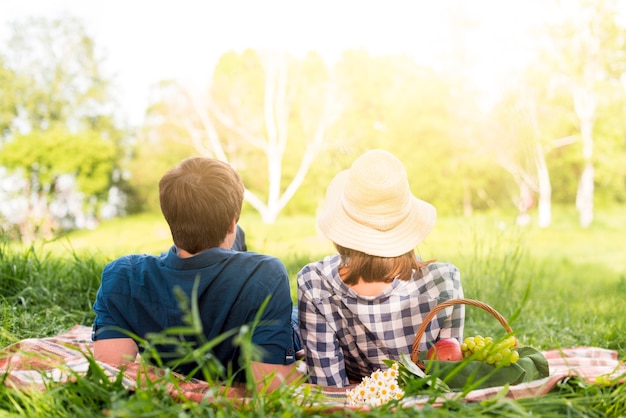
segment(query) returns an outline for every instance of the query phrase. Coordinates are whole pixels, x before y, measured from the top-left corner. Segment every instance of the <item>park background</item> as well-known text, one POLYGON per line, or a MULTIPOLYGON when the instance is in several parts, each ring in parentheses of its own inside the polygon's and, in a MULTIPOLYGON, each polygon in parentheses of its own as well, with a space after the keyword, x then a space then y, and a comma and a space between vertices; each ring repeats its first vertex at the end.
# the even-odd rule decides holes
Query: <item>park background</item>
MULTIPOLYGON (((278 256, 287 266, 295 299, 295 276, 300 267, 334 250, 316 228, 315 219, 330 179, 367 149, 384 148, 396 154, 406 166, 413 193, 438 207, 438 224, 418 249, 420 256, 454 263, 461 269, 465 295, 492 305, 510 321, 522 344, 542 349, 588 345, 616 350, 622 359, 626 356, 626 138, 626 17, 623 2, 604 0, 550 1, 231 1, 118 1, 0 1, 0 348, 24 339, 55 335, 77 324, 90 325, 93 319, 92 305, 105 262, 127 253, 160 254, 172 244, 168 229, 159 212, 157 182, 165 170, 190 155, 208 155, 230 162, 242 175, 247 191, 241 221, 251 250, 278 256)), ((194 409, 149 392, 119 399, 99 382, 81 381, 90 397, 69 390, 37 396, 0 391, 0 409, 24 416, 59 415, 84 407, 83 415, 113 414, 147 416, 156 411, 194 409)), ((624 385, 603 392, 582 383, 572 383, 574 398, 560 394, 535 402, 497 403, 487 407, 534 416, 546 410, 583 416, 626 412, 624 385)), ((491 316, 468 309, 466 335, 497 335, 503 331, 491 316)), ((300 406, 280 401, 292 394, 251 404, 261 416, 272 416, 277 410, 301 414, 300 406)), ((465 416, 481 416, 482 408, 462 410, 465 416)))
POLYGON ((333 250, 314 225, 329 180, 367 149, 384 148, 399 156, 406 167, 414 194, 436 205, 439 218, 435 231, 418 249, 422 257, 462 264, 489 246, 506 251, 502 236, 529 256, 558 263, 583 264, 592 284, 609 274, 612 282, 623 283, 626 266, 622 238, 626 190, 626 10, 620 2, 603 0, 533 2, 499 1, 391 2, 320 2, 308 8, 306 2, 234 2, 224 6, 209 2, 113 2, 104 9, 91 3, 68 0, 60 2, 3 2, 0 61, 0 221, 3 242, 28 248, 29 244, 61 256, 74 251, 111 259, 126 253, 161 253, 171 245, 169 230, 159 214, 157 182, 166 169, 191 155, 212 156, 231 163, 241 174, 247 189, 241 225, 246 230, 250 249, 284 258, 295 257, 293 269, 333 250))
MULTIPOLYGON (((233 2, 226 6, 204 1, 112 3, 104 9, 89 2, 66 1, 58 2, 3 2, 0 59, 0 220, 3 245, 71 259, 98 257, 100 264, 126 253, 160 254, 172 244, 168 229, 159 213, 157 183, 164 171, 190 155, 206 155, 230 162, 242 175, 246 190, 241 226, 247 231, 249 249, 277 256, 286 263, 292 280, 301 266, 334 250, 314 223, 329 180, 367 149, 384 148, 396 154, 405 164, 414 194, 436 205, 439 219, 435 230, 418 249, 421 256, 456 263, 464 273, 466 293, 498 306, 502 290, 522 295, 532 284, 535 297, 546 283, 564 283, 583 294, 617 291, 617 309, 624 309, 626 166, 626 16, 623 3, 605 0, 530 2, 507 1, 383 2, 299 2, 233 2)), ((509 313, 521 308, 523 300, 510 294, 509 313)), ((572 298, 556 298, 562 309, 574 305, 572 298)), ((21 299, 7 290, 5 303, 21 299)), ((613 348, 624 350, 621 341, 606 341, 613 348)))
POLYGON ((281 216, 316 214, 328 181, 366 149, 385 148, 400 156, 406 165, 415 195, 436 204, 440 216, 464 216, 495 209, 518 211, 518 223, 549 227, 553 222, 553 205, 577 208, 581 228, 592 225, 595 209, 622 205, 626 199, 624 156, 624 6, 614 1, 538 2, 389 2, 321 2, 310 8, 299 2, 235 2, 220 6, 207 2, 150 2, 142 19, 136 18, 148 3, 111 3, 106 9, 70 0, 62 2, 2 2, 2 61, 0 220, 5 237, 28 242, 76 229, 93 228, 108 218, 158 210, 155 185, 163 171, 188 155, 210 155, 229 162, 241 172, 247 187, 245 213, 258 212, 263 222, 271 225, 281 216))

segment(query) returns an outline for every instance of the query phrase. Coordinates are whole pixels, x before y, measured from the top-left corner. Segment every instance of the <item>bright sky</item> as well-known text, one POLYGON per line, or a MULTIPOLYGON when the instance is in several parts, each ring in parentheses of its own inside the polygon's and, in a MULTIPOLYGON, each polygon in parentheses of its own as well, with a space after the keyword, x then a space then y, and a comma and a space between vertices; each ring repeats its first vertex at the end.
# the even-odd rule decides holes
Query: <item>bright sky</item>
POLYGON ((305 0, 110 0, 106 2, 91 0, 0 0, 0 40, 7 36, 7 22, 31 16, 55 17, 65 14, 76 16, 84 22, 88 33, 107 51, 109 72, 116 75, 121 92, 120 99, 126 104, 132 123, 140 123, 147 101, 147 93, 151 84, 170 77, 195 86, 206 87, 215 63, 221 54, 229 50, 239 51, 246 47, 283 49, 297 54, 315 49, 331 63, 346 49, 363 48, 374 54, 405 52, 414 56, 419 62, 441 68, 451 65, 450 54, 461 51, 472 59, 472 65, 464 69, 485 89, 489 89, 511 68, 520 67, 528 57, 528 36, 525 31, 529 24, 537 22, 546 4, 540 0, 305 0), (467 12, 475 19, 472 30, 461 24, 467 12))

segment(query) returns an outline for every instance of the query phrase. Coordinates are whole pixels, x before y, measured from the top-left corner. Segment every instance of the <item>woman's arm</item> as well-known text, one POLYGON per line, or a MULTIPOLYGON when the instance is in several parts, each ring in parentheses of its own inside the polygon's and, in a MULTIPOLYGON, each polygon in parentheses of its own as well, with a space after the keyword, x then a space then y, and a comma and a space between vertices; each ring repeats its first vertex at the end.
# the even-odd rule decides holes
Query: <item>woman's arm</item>
POLYGON ((325 317, 316 307, 314 302, 299 287, 298 296, 298 303, 299 325, 305 351, 310 383, 323 386, 345 387, 350 384, 347 378, 343 354, 332 326, 327 322, 325 317))
MULTIPOLYGON (((465 304, 458 304, 451 307, 447 308, 442 311, 446 316, 444 320, 439 334, 439 338, 455 338, 461 342, 463 339, 465 312, 465 304)), ((446 293, 448 297, 445 299, 455 299, 464 297, 459 270, 454 265, 449 265, 449 270, 445 273, 447 286, 446 293)))

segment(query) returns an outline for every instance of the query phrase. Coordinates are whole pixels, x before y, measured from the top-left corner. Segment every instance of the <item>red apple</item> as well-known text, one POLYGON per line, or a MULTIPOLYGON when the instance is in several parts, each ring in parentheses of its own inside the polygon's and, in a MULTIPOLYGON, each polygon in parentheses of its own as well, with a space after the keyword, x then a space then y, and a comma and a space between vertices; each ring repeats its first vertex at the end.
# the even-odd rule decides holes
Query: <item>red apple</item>
POLYGON ((463 358, 462 351, 458 340, 453 338, 448 339, 442 339, 438 341, 428 350, 427 355, 427 360, 461 361, 463 358))

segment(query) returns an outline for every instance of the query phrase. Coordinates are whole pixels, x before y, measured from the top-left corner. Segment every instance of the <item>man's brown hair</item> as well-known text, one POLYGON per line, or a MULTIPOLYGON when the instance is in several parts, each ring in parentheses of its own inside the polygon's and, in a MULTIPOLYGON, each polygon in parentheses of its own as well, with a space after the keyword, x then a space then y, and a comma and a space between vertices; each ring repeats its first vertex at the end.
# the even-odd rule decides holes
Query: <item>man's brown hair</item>
POLYGON ((335 244, 342 261, 339 270, 342 279, 347 286, 356 285, 361 278, 365 283, 380 282, 391 283, 396 277, 400 280, 406 281, 411 279, 414 270, 418 272, 418 277, 422 277, 422 269, 436 260, 422 261, 418 260, 414 251, 410 251, 397 257, 383 257, 371 255, 335 244))
POLYGON ((228 164, 211 158, 193 157, 184 160, 165 174, 159 182, 160 200, 161 210, 170 228, 174 244, 192 254, 196 254, 209 248, 217 247, 224 241, 233 220, 238 221, 242 207, 244 188, 240 175, 228 164))

